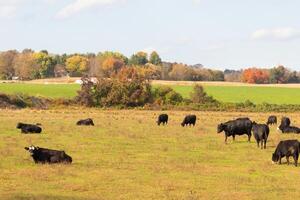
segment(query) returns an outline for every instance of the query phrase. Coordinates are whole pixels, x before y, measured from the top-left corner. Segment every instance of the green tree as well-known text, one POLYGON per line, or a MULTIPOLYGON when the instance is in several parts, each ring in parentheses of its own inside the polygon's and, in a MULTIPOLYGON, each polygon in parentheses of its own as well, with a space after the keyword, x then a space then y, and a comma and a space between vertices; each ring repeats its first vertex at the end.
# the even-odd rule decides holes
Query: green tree
POLYGON ((39 73, 41 78, 52 77, 54 76, 54 68, 56 63, 55 62, 51 56, 49 56, 47 51, 40 51, 42 52, 34 53, 34 58, 35 58, 37 63, 40 67, 39 68, 39 73))
POLYGON ((279 67, 275 67, 270 70, 270 78, 269 78, 271 83, 284 83, 286 82, 286 78, 287 70, 284 66, 277 66, 279 67))
POLYGON ((150 55, 150 57, 149 62, 155 65, 161 65, 162 63, 162 61, 160 57, 156 51, 153 51, 150 55))
POLYGON ((132 55, 129 62, 132 65, 145 65, 147 62, 148 64, 147 53, 143 52, 139 52, 137 53, 132 55))

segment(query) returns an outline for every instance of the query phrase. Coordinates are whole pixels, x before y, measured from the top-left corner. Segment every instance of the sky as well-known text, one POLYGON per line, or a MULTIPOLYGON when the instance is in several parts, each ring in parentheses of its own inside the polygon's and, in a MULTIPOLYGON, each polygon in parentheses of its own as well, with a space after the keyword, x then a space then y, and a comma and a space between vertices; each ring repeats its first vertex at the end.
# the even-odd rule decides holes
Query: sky
POLYGON ((294 0, 147 0, 0 0, 0 51, 12 49, 22 50, 26 48, 30 48, 36 51, 45 49, 52 53, 85 53, 90 52, 97 53, 103 51, 117 51, 129 56, 138 51, 150 52, 156 50, 161 56, 164 61, 180 62, 190 64, 202 64, 207 67, 218 69, 237 69, 251 67, 273 67, 280 64, 295 70, 300 70, 300 0, 294 0))

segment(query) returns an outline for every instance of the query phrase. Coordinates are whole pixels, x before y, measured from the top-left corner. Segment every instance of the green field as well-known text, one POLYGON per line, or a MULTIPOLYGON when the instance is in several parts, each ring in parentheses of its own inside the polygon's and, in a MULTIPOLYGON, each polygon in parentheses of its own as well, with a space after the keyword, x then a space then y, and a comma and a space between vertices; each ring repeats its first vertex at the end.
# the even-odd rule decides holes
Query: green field
MULTIPOLYGON (((228 144, 224 144, 224 134, 216 134, 216 124, 243 115, 239 113, 193 112, 198 116, 198 121, 195 127, 181 127, 180 123, 183 117, 188 112, 174 111, 166 111, 170 117, 170 123, 165 127, 156 125, 155 121, 159 112, 147 111, 103 111, 96 109, 88 109, 77 108, 68 110, 8 110, 0 113, 0 119, 3 123, 0 127, 0 199, 36 199, 40 200, 49 199, 101 199, 105 200, 126 199, 130 200, 137 199, 185 199, 189 200, 206 199, 287 199, 300 196, 300 167, 287 166, 284 157, 282 165, 272 165, 271 156, 276 146, 280 140, 291 138, 300 139, 299 135, 278 133, 275 126, 271 127, 270 135, 266 150, 258 149, 253 139, 249 144, 245 136, 238 136, 234 143, 230 137, 228 144), (69 165, 48 165, 34 164, 29 154, 24 147, 32 144, 48 148, 65 150, 73 159, 73 163, 69 165), (44 130, 41 135, 22 135, 15 127, 19 121, 32 123, 41 122, 44 130), (95 123, 95 127, 75 127, 76 120, 86 117, 92 117, 95 123)), ((258 122, 264 122, 269 114, 251 113, 242 113, 258 122)), ((292 123, 300 125, 300 117, 296 114, 291 114, 292 123)))
MULTIPOLYGON (((260 87, 238 86, 204 86, 207 93, 222 102, 245 102, 247 99, 255 103, 264 103, 264 102, 272 104, 300 104, 300 88, 269 87, 260 87)), ((80 86, 76 84, 28 84, 6 83, 0 83, 0 92, 12 94, 17 93, 24 93, 30 95, 35 95, 53 98, 71 98, 76 95, 76 91, 80 89, 80 86)), ((185 97, 188 98, 193 89, 193 86, 186 86, 172 85, 170 86, 180 93, 185 97)), ((157 85, 153 86, 157 88, 157 85)))
POLYGON ((24 84, 20 83, 0 83, 0 92, 10 94, 22 93, 33 96, 39 96, 53 98, 72 98, 77 95, 77 91, 80 89, 80 85, 76 84, 32 84, 28 83, 24 84))

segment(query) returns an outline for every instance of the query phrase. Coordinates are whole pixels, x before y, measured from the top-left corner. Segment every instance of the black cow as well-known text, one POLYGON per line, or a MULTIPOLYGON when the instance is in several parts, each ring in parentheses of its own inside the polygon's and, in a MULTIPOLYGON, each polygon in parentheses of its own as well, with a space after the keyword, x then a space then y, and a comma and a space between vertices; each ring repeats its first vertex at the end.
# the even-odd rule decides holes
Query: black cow
POLYGON ((282 117, 281 122, 281 123, 278 128, 279 129, 281 130, 286 127, 289 127, 291 122, 290 123, 290 119, 287 117, 282 117))
POLYGON ((281 132, 284 133, 295 133, 299 134, 300 132, 300 128, 292 126, 287 126, 289 127, 285 127, 279 130, 283 131, 281 132))
POLYGON ((279 130, 283 133, 300 133, 300 128, 294 126, 290 126, 290 119, 286 117, 284 117, 281 119, 281 123, 279 127, 278 126, 278 130, 279 130))
POLYGON ((25 150, 29 151, 35 163, 40 163, 44 164, 47 163, 51 164, 56 163, 72 163, 72 158, 63 151, 47 149, 33 146, 28 146, 30 147, 25 147, 25 150))
POLYGON ((277 124, 277 117, 273 115, 272 115, 270 116, 269 116, 266 124, 268 125, 277 124))
POLYGON ((86 118, 88 119, 79 120, 76 124, 79 126, 94 126, 93 120, 90 118, 86 118))
POLYGON ((225 143, 227 142, 227 138, 230 136, 234 137, 233 138, 234 141, 235 139, 235 135, 241 135, 245 134, 248 135, 248 140, 250 143, 251 135, 252 123, 250 119, 248 118, 239 118, 235 120, 231 120, 224 123, 219 124, 217 128, 217 132, 220 133, 223 131, 225 132, 225 143))
POLYGON ((181 124, 182 127, 189 125, 190 127, 191 125, 195 126, 196 122, 196 115, 189 115, 185 116, 185 117, 182 123, 181 124))
POLYGON ((160 114, 157 121, 158 126, 162 123, 164 125, 168 123, 168 115, 166 114, 160 114))
POLYGON ((255 122, 253 122, 252 125, 252 130, 255 140, 256 138, 257 145, 259 148, 259 143, 261 143, 261 149, 263 149, 263 143, 264 145, 264 149, 266 149, 266 144, 268 137, 270 131, 268 126, 265 124, 258 124, 255 122))
POLYGON ((275 151, 272 156, 272 161, 275 162, 279 162, 280 165, 281 163, 281 159, 282 157, 286 157, 288 166, 289 164, 289 157, 292 156, 293 156, 295 164, 296 167, 298 162, 300 144, 298 140, 286 140, 284 141, 280 141, 275 151))
POLYGON ((36 125, 32 124, 18 123, 16 127, 17 129, 21 129, 21 133, 27 134, 28 133, 40 133, 42 132, 42 128, 36 125))

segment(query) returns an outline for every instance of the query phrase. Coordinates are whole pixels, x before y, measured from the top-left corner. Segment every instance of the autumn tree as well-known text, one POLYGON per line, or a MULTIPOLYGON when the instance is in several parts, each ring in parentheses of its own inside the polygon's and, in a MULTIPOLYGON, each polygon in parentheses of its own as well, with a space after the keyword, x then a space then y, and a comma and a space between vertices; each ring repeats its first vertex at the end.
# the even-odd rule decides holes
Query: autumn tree
POLYGON ((14 69, 13 67, 15 58, 17 57, 18 52, 13 50, 9 51, 8 51, 0 53, 0 78, 3 79, 12 79, 12 78, 14 75, 14 69))
POLYGON ((161 65, 162 63, 162 61, 160 57, 156 51, 153 51, 150 55, 149 62, 155 65, 161 65))
POLYGON ((242 74, 242 78, 243 82, 252 83, 257 83, 259 84, 268 83, 269 79, 269 71, 265 69, 251 68, 247 68, 249 69, 244 70, 242 74))
POLYGON ((101 64, 108 58, 114 58, 119 60, 123 60, 122 61, 126 66, 128 63, 128 58, 122 54, 118 52, 106 51, 105 52, 101 53, 103 52, 98 53, 98 55, 96 56, 99 60, 100 64, 101 64))
POLYGON ((111 77, 112 75, 117 73, 121 68, 125 66, 125 64, 123 60, 121 59, 116 58, 112 57, 109 57, 105 59, 102 64, 102 68, 103 72, 106 77, 111 77))
POLYGON ((75 55, 66 59, 66 63, 65 63, 67 71, 69 72, 71 76, 76 76, 80 75, 85 72, 87 72, 88 68, 88 59, 86 57, 79 55, 75 55))
POLYGON ((19 77, 20 80, 27 80, 36 79, 40 78, 39 67, 34 56, 34 55, 35 54, 30 51, 23 51, 23 53, 18 54, 15 60, 14 65, 15 74, 19 77))
POLYGON ((188 72, 189 72, 189 70, 187 66, 183 64, 174 64, 172 67, 172 68, 168 75, 169 76, 171 80, 188 80, 190 75, 188 72))

